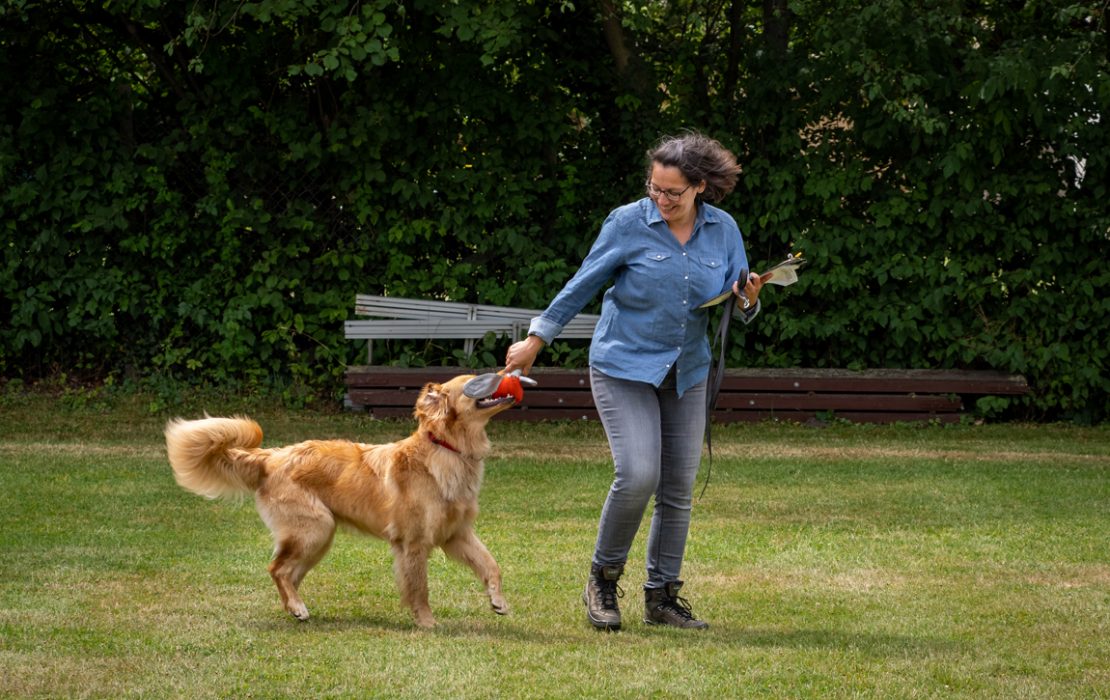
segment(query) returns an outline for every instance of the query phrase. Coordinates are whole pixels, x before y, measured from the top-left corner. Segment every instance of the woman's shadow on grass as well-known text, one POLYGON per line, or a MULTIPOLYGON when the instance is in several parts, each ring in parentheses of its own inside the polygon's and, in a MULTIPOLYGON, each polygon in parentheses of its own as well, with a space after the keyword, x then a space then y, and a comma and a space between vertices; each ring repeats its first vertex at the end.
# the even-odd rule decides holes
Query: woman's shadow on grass
POLYGON ((737 647, 853 650, 866 655, 880 657, 903 656, 917 656, 925 652, 934 652, 954 649, 959 646, 954 640, 935 637, 911 636, 831 629, 745 628, 738 625, 728 625, 718 629, 718 643, 723 641, 737 647))

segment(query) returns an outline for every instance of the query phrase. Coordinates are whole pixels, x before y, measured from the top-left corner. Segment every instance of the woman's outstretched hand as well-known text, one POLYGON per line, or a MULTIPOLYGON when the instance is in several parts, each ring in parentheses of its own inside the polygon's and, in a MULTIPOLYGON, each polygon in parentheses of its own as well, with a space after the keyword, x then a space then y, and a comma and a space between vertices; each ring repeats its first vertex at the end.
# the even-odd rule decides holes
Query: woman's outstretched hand
POLYGON ((545 345, 544 341, 537 336, 531 335, 524 339, 511 345, 506 354, 504 373, 508 374, 517 369, 521 370, 525 376, 529 373, 539 352, 545 345))

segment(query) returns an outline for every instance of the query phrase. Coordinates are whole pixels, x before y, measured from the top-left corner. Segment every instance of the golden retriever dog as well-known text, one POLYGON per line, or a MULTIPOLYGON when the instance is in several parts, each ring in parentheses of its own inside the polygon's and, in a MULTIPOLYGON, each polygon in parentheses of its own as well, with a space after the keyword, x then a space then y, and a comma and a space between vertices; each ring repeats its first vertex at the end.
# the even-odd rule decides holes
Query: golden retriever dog
POLYGON ((342 440, 312 440, 284 447, 260 448, 263 437, 259 424, 247 418, 208 417, 198 420, 171 419, 165 429, 168 455, 177 483, 185 489, 210 498, 239 493, 253 493, 260 516, 274 536, 275 550, 269 569, 286 611, 301 621, 310 616, 297 591, 303 578, 327 553, 339 523, 388 541, 394 556, 394 572, 402 603, 410 608, 417 625, 427 628, 436 624, 428 602, 427 563, 432 549, 439 546, 451 558, 469 566, 483 583, 493 610, 500 615, 509 611, 501 589, 501 569, 474 531, 484 459, 491 447, 484 427, 490 419, 520 400, 519 382, 514 393, 505 380, 489 397, 476 399, 464 394, 464 388, 475 375, 462 375, 442 384, 428 383, 421 391, 413 412, 419 426, 407 439, 374 446, 342 440))

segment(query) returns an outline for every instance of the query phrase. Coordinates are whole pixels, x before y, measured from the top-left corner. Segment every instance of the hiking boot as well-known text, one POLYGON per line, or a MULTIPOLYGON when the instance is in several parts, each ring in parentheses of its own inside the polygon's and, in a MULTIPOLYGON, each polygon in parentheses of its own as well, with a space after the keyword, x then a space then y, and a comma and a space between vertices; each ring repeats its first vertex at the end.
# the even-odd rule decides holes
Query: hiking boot
POLYGON ((621 619, 617 599, 624 596, 624 592, 617 583, 623 572, 623 565, 607 566, 592 564, 589 578, 582 597, 587 609, 587 618, 592 625, 599 629, 615 631, 620 629, 621 619))
POLYGON ((645 588, 645 606, 644 623, 652 625, 663 625, 689 629, 707 629, 709 625, 703 621, 696 619, 692 612, 690 604, 683 598, 677 595, 683 584, 682 580, 667 583, 664 588, 645 588))

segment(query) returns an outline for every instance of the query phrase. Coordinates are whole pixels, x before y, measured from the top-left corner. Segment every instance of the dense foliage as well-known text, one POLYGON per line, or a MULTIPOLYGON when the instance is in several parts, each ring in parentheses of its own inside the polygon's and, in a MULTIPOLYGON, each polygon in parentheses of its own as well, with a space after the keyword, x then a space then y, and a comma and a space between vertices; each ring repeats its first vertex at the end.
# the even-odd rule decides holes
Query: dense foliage
MULTIPOLYGON (((3 88, 0 92, 0 376, 32 378, 61 370, 103 377, 154 376, 337 389, 343 368, 364 351, 341 336, 357 292, 542 308, 575 269, 608 210, 640 193, 644 150, 661 134, 696 126, 735 148, 746 170, 739 190, 723 203, 742 224, 752 260, 762 264, 800 248, 812 262, 799 285, 765 294, 766 314, 736 338, 732 363, 756 366, 993 368, 1027 375, 1036 392, 1023 408, 1029 416, 1101 421, 1110 413, 1107 165, 1110 158, 1110 44, 1105 2, 906 0, 680 0, 672 2, 497 0, 214 0, 200 4, 162 0, 6 0, 0 30, 3 88)), ((376 361, 497 365, 506 342, 490 338, 469 361, 458 344, 399 343, 374 348, 376 361)), ((544 358, 549 362, 582 363, 582 347, 564 342, 544 358)))

